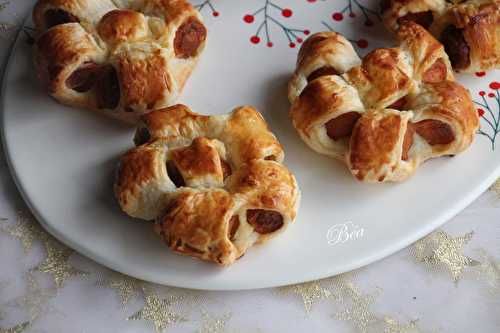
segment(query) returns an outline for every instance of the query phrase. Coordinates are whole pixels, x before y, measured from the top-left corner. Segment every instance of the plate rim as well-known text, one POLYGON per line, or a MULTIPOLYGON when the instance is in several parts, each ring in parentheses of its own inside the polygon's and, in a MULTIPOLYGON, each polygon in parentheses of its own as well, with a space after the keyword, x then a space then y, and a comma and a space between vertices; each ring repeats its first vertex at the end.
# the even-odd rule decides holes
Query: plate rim
POLYGON ((355 270, 385 258, 405 248, 434 231, 462 211, 490 187, 500 176, 500 163, 491 174, 480 182, 450 208, 443 211, 436 217, 416 232, 406 235, 391 245, 386 245, 374 254, 349 263, 340 267, 324 269, 321 273, 308 272, 297 282, 290 278, 281 278, 269 283, 261 284, 257 287, 253 286, 243 286, 237 281, 228 286, 226 282, 214 282, 209 286, 204 285, 201 279, 194 283, 190 282, 185 283, 177 278, 168 283, 150 276, 146 272, 138 273, 107 259, 103 256, 74 242, 61 231, 51 225, 50 221, 46 220, 25 191, 20 177, 16 171, 5 133, 5 127, 7 79, 10 75, 12 68, 13 57, 19 46, 22 30, 29 18, 29 13, 16 35, 14 43, 10 49, 5 66, 0 89, 0 128, 2 145, 6 162, 12 178, 22 198, 36 219, 45 230, 65 245, 73 249, 82 255, 100 264, 113 270, 132 277, 159 284, 168 286, 198 290, 221 291, 255 290, 303 283, 330 277, 355 270))

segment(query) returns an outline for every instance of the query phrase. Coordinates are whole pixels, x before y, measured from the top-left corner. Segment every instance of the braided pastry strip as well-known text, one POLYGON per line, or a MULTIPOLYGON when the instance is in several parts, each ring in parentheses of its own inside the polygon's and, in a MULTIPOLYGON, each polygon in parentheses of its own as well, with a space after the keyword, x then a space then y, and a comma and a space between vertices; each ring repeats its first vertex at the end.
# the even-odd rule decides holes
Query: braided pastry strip
POLYGON ((156 219, 155 229, 172 250, 223 265, 229 265, 239 258, 254 244, 266 241, 285 229, 295 218, 300 199, 300 192, 294 176, 282 163, 284 156, 282 148, 260 114, 250 106, 237 108, 230 114, 214 116, 205 116, 194 113, 181 104, 168 108, 154 111, 144 116, 135 136, 136 147, 122 157, 118 168, 115 186, 115 194, 123 210, 132 217, 148 220, 156 219))
POLYGON ((402 21, 414 21, 427 29, 442 42, 453 66, 456 71, 472 73, 496 68, 500 68, 500 0, 474 0, 458 1, 434 0, 381 0, 381 6, 383 21, 390 30, 396 31, 402 21))
POLYGON ((207 33, 200 14, 185 0, 39 0, 33 10, 33 18, 39 35, 34 48, 35 62, 39 78, 52 96, 62 103, 72 106, 97 110, 104 109, 113 111, 108 113, 124 119, 136 120, 138 115, 173 104, 178 97, 197 62, 204 47, 207 33))
POLYGON ((336 32, 325 32, 312 35, 303 45, 298 57, 297 68, 289 85, 289 99, 292 104, 290 113, 294 126, 303 140, 315 151, 344 161, 353 175, 359 180, 368 182, 401 181, 412 175, 420 164, 431 158, 446 155, 454 155, 466 149, 472 142, 479 125, 479 121, 469 93, 464 87, 455 82, 448 58, 441 44, 432 37, 424 28, 412 22, 405 22, 398 30, 399 47, 376 49, 360 60, 349 41, 336 32))

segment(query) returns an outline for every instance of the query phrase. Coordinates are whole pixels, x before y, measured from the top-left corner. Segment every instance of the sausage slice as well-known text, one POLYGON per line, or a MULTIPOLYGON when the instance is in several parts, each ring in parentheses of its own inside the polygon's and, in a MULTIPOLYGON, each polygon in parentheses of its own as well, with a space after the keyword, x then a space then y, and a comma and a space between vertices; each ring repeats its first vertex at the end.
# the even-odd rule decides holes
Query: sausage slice
POLYGON ((120 86, 117 73, 114 67, 110 65, 105 66, 101 67, 100 74, 96 86, 96 90, 98 105, 99 108, 110 109, 114 109, 117 107, 120 100, 120 86))
POLYGON ((44 15, 46 28, 48 29, 55 26, 62 24, 71 23, 75 23, 80 22, 78 18, 72 14, 62 9, 50 9, 46 11, 44 15))
POLYGON ((404 138, 402 149, 402 160, 407 161, 409 157, 408 153, 413 143, 413 136, 415 132, 415 127, 414 129, 413 123, 409 122, 408 121, 407 128, 404 138))
POLYGON ((446 28, 445 28, 440 37, 440 42, 444 45, 446 53, 448 54, 451 63, 454 69, 463 69, 467 68, 470 64, 470 51, 469 47, 466 42, 463 33, 463 29, 458 28, 453 25, 450 25, 446 28))
POLYGON ((232 172, 231 166, 225 161, 221 159, 220 162, 221 162, 221 166, 223 174, 223 177, 224 181, 227 177, 231 176, 232 172))
POLYGON ((403 110, 407 102, 406 97, 402 97, 388 107, 388 108, 398 110, 403 110))
POLYGON ((147 127, 140 127, 136 132, 134 139, 134 142, 136 146, 139 146, 148 142, 151 138, 151 134, 148 129, 147 127))
POLYGON ((314 71, 307 77, 307 81, 310 82, 322 76, 333 75, 337 75, 339 74, 333 67, 329 66, 324 66, 319 68, 314 71))
POLYGON ((174 47, 176 56, 180 58, 188 58, 196 55, 197 52, 200 45, 205 41, 207 32, 205 27, 197 18, 191 17, 184 23, 179 27, 176 33, 174 40, 174 47))
POLYGON ((237 215, 233 215, 235 216, 232 216, 228 223, 228 237, 231 241, 234 240, 234 237, 240 225, 239 218, 237 215))
POLYGON ((439 58, 423 75, 423 81, 427 83, 433 83, 440 82, 445 80, 447 76, 447 70, 446 65, 443 60, 444 59, 439 58))
POLYGON ((69 88, 81 93, 86 92, 92 89, 97 80, 99 67, 96 63, 90 61, 84 63, 79 67, 70 75, 66 81, 66 84, 69 88))
POLYGON ((438 120, 428 119, 414 124, 416 132, 422 137, 431 145, 448 144, 454 141, 455 135, 450 125, 438 120))
POLYGON ((409 13, 404 16, 399 18, 397 21, 399 24, 410 21, 418 24, 427 29, 432 25, 434 19, 432 11, 423 11, 425 12, 409 13))
POLYGON ((175 185, 177 187, 181 187, 185 186, 185 182, 179 170, 173 161, 169 160, 171 161, 167 161, 166 165, 167 169, 167 173, 170 179, 175 185))
POLYGON ((279 229, 283 226, 283 216, 278 212, 260 209, 252 209, 247 211, 247 220, 249 224, 253 226, 255 231, 260 234, 266 234, 271 233, 279 229))
POLYGON ((329 121, 325 124, 328 136, 335 141, 345 137, 349 137, 351 134, 354 126, 358 120, 361 116, 361 114, 354 112, 347 112, 329 121))

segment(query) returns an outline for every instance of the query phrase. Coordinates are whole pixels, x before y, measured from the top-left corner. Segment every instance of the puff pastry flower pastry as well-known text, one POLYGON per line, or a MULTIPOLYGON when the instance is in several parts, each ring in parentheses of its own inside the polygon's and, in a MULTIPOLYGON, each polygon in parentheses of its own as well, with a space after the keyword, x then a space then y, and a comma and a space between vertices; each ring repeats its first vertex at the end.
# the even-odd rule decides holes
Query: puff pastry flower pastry
POLYGON ((412 175, 420 164, 433 157, 456 154, 466 149, 472 142, 479 125, 478 116, 468 91, 454 80, 453 73, 443 46, 419 25, 412 22, 404 22, 397 31, 400 47, 375 49, 361 60, 356 54, 350 42, 338 33, 326 32, 313 35, 305 41, 298 55, 297 68, 289 85, 289 98, 292 105, 290 113, 294 126, 304 141, 315 151, 344 161, 353 175, 359 180, 368 182, 401 181, 412 175))
POLYGON ((126 119, 135 119, 139 115, 151 110, 171 105, 175 102, 198 60, 204 48, 207 32, 199 13, 185 0, 39 0, 33 9, 33 18, 38 34, 34 49, 35 62, 38 76, 50 94, 60 102, 71 106, 110 110, 109 114, 126 119))
POLYGON ((248 106, 236 108, 231 114, 208 116, 196 114, 183 105, 176 105, 169 108, 154 111, 143 116, 135 137, 136 148, 129 151, 121 158, 115 183, 115 194, 123 210, 130 216, 146 220, 156 220, 155 229, 172 250, 223 265, 229 265, 239 258, 254 244, 266 241, 284 230, 295 218, 300 199, 300 192, 294 176, 282 163, 284 156, 282 148, 262 117, 256 110, 248 106))
POLYGON ((500 0, 472 0, 458 1, 436 0, 382 0, 381 5, 382 16, 385 25, 395 32, 403 21, 414 21, 427 29, 442 42, 455 70, 461 72, 471 72, 484 71, 489 69, 500 68, 500 0))

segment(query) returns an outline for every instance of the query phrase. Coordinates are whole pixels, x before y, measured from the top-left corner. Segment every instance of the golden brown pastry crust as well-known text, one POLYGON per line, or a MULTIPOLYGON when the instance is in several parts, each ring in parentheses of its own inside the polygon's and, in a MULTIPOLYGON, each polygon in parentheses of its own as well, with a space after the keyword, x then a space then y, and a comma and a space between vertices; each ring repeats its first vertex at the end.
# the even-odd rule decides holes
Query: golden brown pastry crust
POLYGON ((342 73, 353 67, 358 66, 361 62, 351 43, 342 35, 335 32, 320 32, 309 37, 304 43, 299 51, 296 67, 297 68, 289 84, 289 101, 293 102, 311 79, 311 74, 323 68, 327 67, 332 69, 338 73, 342 73))
MULTIPOLYGON (((382 0, 382 16, 385 24, 391 31, 397 31, 402 21, 406 19, 418 21, 426 26, 433 35, 444 41, 449 32, 449 26, 453 27, 464 38, 469 55, 464 55, 469 63, 454 63, 454 69, 460 72, 466 72, 470 73, 492 69, 500 68, 500 0, 470 0, 453 2, 442 0, 382 0), (422 17, 426 17, 423 23, 422 17)), ((456 48, 455 44, 449 48, 456 48)))
MULTIPOLYGON (((339 71, 338 75, 323 75, 309 82, 302 91, 293 91, 288 95, 299 96, 293 99, 290 114, 294 125, 303 140, 315 151, 344 161, 353 175, 359 180, 368 182, 401 181, 412 175, 420 164, 430 158, 446 155, 454 155, 466 149, 472 142, 479 125, 478 116, 468 91, 454 80, 452 69, 442 45, 420 26, 412 22, 402 23, 397 33, 400 47, 374 50, 362 59, 361 65, 339 71)), ((304 70, 299 63, 292 81, 304 70)), ((339 43, 340 38, 331 39, 329 43, 339 43)), ((297 86, 292 84, 288 87, 292 90, 297 86)), ((346 53, 339 53, 340 58, 346 53)), ((330 49, 336 49, 333 44, 330 49)))
POLYGON ((182 105, 176 105, 169 108, 154 111, 143 116, 135 137, 136 147, 125 154, 120 160, 115 183, 115 194, 123 210, 131 216, 147 220, 156 219, 155 229, 174 251, 186 254, 223 265, 229 265, 244 254, 253 244, 263 242, 281 232, 294 220, 300 199, 300 192, 294 176, 282 163, 284 156, 282 148, 262 117, 256 110, 248 106, 237 108, 230 114, 214 116, 198 115, 182 105))
POLYGON ((122 118, 133 120, 152 109, 157 109, 173 104, 177 99, 196 64, 204 48, 206 37, 206 29, 202 22, 201 15, 185 0, 134 0, 117 2, 110 0, 39 0, 33 11, 33 18, 39 35, 35 44, 34 53, 36 68, 43 85, 47 87, 49 94, 64 104, 96 110, 110 110, 106 113, 122 118))

